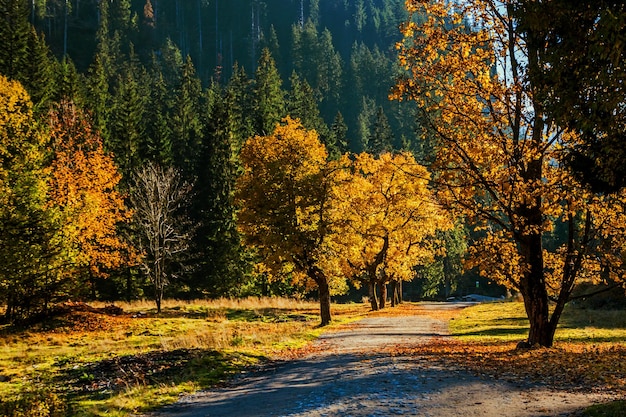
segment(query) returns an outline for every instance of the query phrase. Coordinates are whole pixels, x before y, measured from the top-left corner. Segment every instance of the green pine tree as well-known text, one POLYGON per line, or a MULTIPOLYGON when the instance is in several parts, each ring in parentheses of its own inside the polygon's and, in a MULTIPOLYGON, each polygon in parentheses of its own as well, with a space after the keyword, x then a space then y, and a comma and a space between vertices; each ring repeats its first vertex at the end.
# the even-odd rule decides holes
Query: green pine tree
POLYGON ((262 46, 268 49, 275 62, 281 62, 280 46, 279 43, 278 36, 275 29, 274 25, 270 25, 270 27, 268 35, 263 37, 262 42, 262 46))
POLYGON ((367 142, 367 151, 376 156, 378 156, 386 152, 391 152, 393 149, 393 133, 383 109, 380 105, 376 112, 375 118, 369 130, 369 136, 367 142))
POLYGON ((154 72, 151 76, 151 83, 147 116, 147 120, 144 145, 142 152, 142 159, 146 159, 157 162, 163 166, 168 166, 173 163, 172 144, 172 126, 168 109, 168 94, 166 82, 161 72, 154 72))
POLYGON ((263 135, 268 134, 273 131, 276 125, 285 115, 285 94, 282 88, 282 81, 269 50, 266 47, 262 52, 260 57, 255 75, 255 112, 255 133, 263 135))
POLYGON ((318 68, 317 84, 317 88, 321 96, 327 101, 329 106, 337 107, 340 102, 340 96, 342 87, 343 69, 343 62, 339 53, 335 49, 331 32, 326 28, 320 35, 319 40, 317 64, 318 68))
POLYGON ((110 93, 110 84, 106 67, 105 66, 106 59, 99 53, 95 55, 94 60, 88 71, 87 79, 88 99, 88 107, 91 112, 93 127, 99 132, 106 144, 110 137, 110 126, 109 126, 111 103, 112 97, 110 93))
POLYGON ((361 99, 361 109, 357 119, 357 139, 358 143, 357 152, 369 152, 370 146, 368 142, 371 136, 372 120, 375 120, 376 110, 376 104, 374 100, 364 95, 361 99))
POLYGON ((235 64, 233 70, 233 74, 226 87, 227 93, 230 97, 229 102, 231 106, 232 121, 233 125, 232 131, 233 135, 233 142, 232 144, 234 153, 237 155, 245 140, 254 135, 254 98, 253 81, 249 79, 243 67, 235 64))
POLYGON ((33 103, 35 112, 38 113, 47 111, 48 106, 54 95, 55 91, 55 69, 57 64, 50 51, 45 41, 43 34, 39 35, 32 26, 28 39, 28 49, 21 82, 28 92, 33 103))
POLYGON ((195 175, 195 171, 197 166, 197 154, 201 144, 202 128, 202 124, 200 118, 200 106, 201 86, 200 81, 196 76, 196 72, 190 57, 188 56, 181 70, 181 78, 172 104, 171 115, 172 139, 172 147, 174 160, 174 164, 180 168, 187 175, 195 175))
POLYGON ((81 107, 85 104, 87 95, 85 81, 83 75, 79 73, 76 67, 70 57, 66 56, 61 61, 57 67, 56 82, 56 88, 54 100, 57 102, 63 100, 71 101, 81 107))
POLYGON ((28 4, 26 0, 0 0, 0 40, 2 40, 2 47, 0 47, 0 73, 8 77, 9 79, 22 81, 23 77, 23 71, 26 65, 28 53, 28 45, 31 28, 28 20, 29 14, 28 4))
POLYGON ((157 65, 161 67, 161 71, 169 88, 174 89, 181 83, 182 70, 184 66, 184 62, 182 54, 179 48, 168 38, 160 51, 160 59, 153 59, 153 65, 157 65))
POLYGON ((337 159, 345 153, 350 151, 347 136, 348 128, 340 111, 336 115, 330 130, 328 143, 329 157, 332 159, 337 159))
POLYGON ((323 141, 326 142, 329 134, 328 129, 321 115, 315 98, 314 91, 306 80, 301 80, 295 71, 290 78, 291 88, 288 98, 288 114, 293 117, 299 119, 304 127, 309 130, 315 130, 323 141))
POLYGON ((248 274, 249 266, 246 260, 246 253, 236 226, 236 216, 234 204, 234 188, 238 165, 233 148, 233 135, 234 120, 232 110, 234 97, 215 83, 209 91, 210 105, 205 118, 202 153, 197 191, 198 212, 201 225, 197 234, 197 242, 198 252, 202 252, 202 259, 200 263, 199 274, 208 292, 212 297, 233 296, 241 295, 242 288, 248 274))
POLYGON ((136 76, 131 68, 127 68, 118 77, 114 91, 110 121, 111 134, 108 143, 105 143, 107 150, 113 153, 124 179, 129 180, 133 172, 140 164, 140 151, 145 133, 145 123, 144 118, 146 113, 145 104, 145 98, 142 93, 136 76))

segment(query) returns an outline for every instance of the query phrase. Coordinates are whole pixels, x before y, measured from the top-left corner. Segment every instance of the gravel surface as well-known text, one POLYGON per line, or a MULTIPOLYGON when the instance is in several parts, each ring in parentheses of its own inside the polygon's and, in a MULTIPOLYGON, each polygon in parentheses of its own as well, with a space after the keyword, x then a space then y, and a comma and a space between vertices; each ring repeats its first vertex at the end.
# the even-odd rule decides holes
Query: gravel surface
MULTIPOLYGON (((317 342, 316 353, 300 359, 275 363, 234 380, 228 387, 198 393, 181 399, 178 403, 150 415, 150 417, 302 417, 347 416, 362 417, 412 416, 458 417, 479 416, 580 416, 580 410, 590 404, 609 399, 598 393, 573 393, 482 378, 457 369, 446 368, 412 357, 390 354, 392 347, 429 343, 434 337, 447 337, 446 322, 423 316, 401 317, 372 317, 361 320, 347 330, 325 334, 317 342)), ((430 308, 437 309, 450 308, 450 304, 433 304, 430 308)))

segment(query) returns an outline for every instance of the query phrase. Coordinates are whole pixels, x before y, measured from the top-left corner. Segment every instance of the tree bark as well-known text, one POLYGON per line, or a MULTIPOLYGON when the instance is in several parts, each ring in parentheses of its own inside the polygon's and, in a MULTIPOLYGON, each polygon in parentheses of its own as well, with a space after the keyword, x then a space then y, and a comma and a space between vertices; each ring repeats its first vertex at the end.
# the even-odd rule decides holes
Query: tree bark
POLYGON ((529 267, 528 271, 520 281, 520 288, 524 301, 525 308, 529 321, 530 328, 527 342, 531 345, 537 344, 546 347, 551 347, 553 343, 555 328, 550 321, 549 308, 549 300, 545 281, 543 255, 542 251, 541 234, 536 233, 525 237, 521 243, 521 254, 529 267))
POLYGON ((10 293, 8 297, 7 296, 5 315, 4 313, 5 321, 6 323, 10 323, 14 318, 13 312, 14 310, 14 301, 13 297, 10 293))
POLYGON ((386 306, 387 291, 387 287, 385 282, 379 282, 377 285, 379 289, 379 295, 380 293, 379 302, 379 309, 384 309, 386 306))
POLYGON ((331 314, 331 301, 329 287, 327 280, 325 278, 321 278, 317 280, 319 300, 320 304, 320 310, 321 326, 329 325, 332 319, 331 314))
POLYGON ((392 280, 391 283, 391 306, 394 307, 402 303, 402 281, 400 280, 392 280))
POLYGON ((330 290, 328 280, 326 276, 322 270, 313 264, 315 263, 310 259, 306 259, 301 265, 306 272, 308 277, 314 281, 318 288, 318 295, 320 306, 320 317, 321 321, 320 326, 325 326, 331 323, 332 319, 331 312, 331 305, 330 290))
MULTIPOLYGON (((541 196, 537 196, 532 200, 520 206, 516 214, 521 215, 521 228, 519 232, 518 242, 523 261, 528 265, 528 270, 520 280, 520 290, 522 294, 530 326, 528 342, 531 346, 536 344, 546 347, 552 347, 557 322, 551 323, 549 311, 549 300, 545 278, 542 239, 543 232, 544 210, 541 196)), ((543 153, 545 126, 542 103, 535 94, 535 86, 531 84, 530 89, 533 94, 532 103, 534 114, 531 142, 538 155, 527 163, 527 170, 521 170, 522 179, 533 188, 535 183, 540 183, 543 178, 543 153)), ((537 49, 543 42, 541 36, 537 37, 538 33, 532 32, 527 34, 526 42, 528 50, 528 67, 532 69, 538 68, 537 49)), ((518 72, 521 66, 517 60, 515 40, 517 36, 513 24, 509 22, 509 54, 515 82, 520 82, 522 75, 518 72)), ((515 108, 515 121, 513 127, 514 141, 517 143, 523 135, 522 120, 527 105, 523 103, 522 94, 517 94, 515 108)), ((512 4, 507 4, 507 10, 510 16, 514 14, 512 4)))
POLYGON ((157 292, 157 294, 155 297, 155 301, 157 309, 157 314, 160 314, 161 312, 161 297, 160 293, 157 292))
POLYGON ((378 309, 378 302, 376 290, 376 286, 375 281, 370 279, 369 284, 369 299, 372 311, 377 311, 378 309))

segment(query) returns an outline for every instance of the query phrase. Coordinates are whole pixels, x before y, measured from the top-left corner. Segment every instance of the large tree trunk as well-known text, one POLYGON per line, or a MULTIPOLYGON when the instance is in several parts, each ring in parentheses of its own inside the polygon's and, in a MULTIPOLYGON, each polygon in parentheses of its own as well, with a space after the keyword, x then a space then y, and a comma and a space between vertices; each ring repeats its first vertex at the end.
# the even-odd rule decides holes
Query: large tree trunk
POLYGON ((402 303, 402 281, 400 280, 395 280, 391 282, 391 303, 392 307, 394 307, 402 303))
POLYGON ((525 309, 529 320, 530 328, 527 342, 531 345, 537 344, 546 347, 551 347, 553 342, 555 327, 550 321, 548 292, 547 291, 544 273, 544 267, 541 238, 541 234, 538 233, 525 236, 521 244, 521 252, 523 259, 529 266, 529 270, 520 281, 520 290, 524 300, 525 309))
POLYGON ((318 292, 320 305, 320 310, 321 326, 329 325, 332 319, 331 314, 331 301, 329 287, 327 280, 322 278, 317 281, 318 288, 318 292))
MULTIPOLYGON (((544 213, 541 196, 537 195, 531 200, 519 207, 516 214, 520 215, 521 223, 520 235, 518 242, 522 259, 528 266, 528 270, 520 280, 520 290, 524 299, 524 303, 530 326, 528 342, 531 346, 536 344, 546 347, 552 347, 557 322, 552 323, 550 319, 547 286, 545 279, 542 240, 544 213)), ((542 182, 544 158, 541 149, 545 146, 544 137, 546 126, 543 115, 543 104, 539 98, 532 95, 532 107, 534 111, 534 118, 532 122, 532 147, 538 155, 527 163, 526 170, 520 170, 523 180, 534 189, 542 182)), ((538 69, 537 49, 542 43, 542 36, 537 37, 537 33, 527 33, 528 63, 529 68, 538 69)), ((515 142, 523 136, 522 119, 527 106, 519 94, 516 101, 513 131, 515 142)), ((515 46, 513 41, 516 37, 512 26, 509 26, 509 49, 512 69, 516 80, 519 76, 518 69, 522 67, 518 62, 515 52, 515 46)), ((513 16, 513 4, 507 4, 509 14, 513 16)), ((534 86, 530 89, 535 93, 534 86)))
POLYGON ((157 314, 160 314, 161 312, 161 301, 162 299, 160 293, 157 292, 157 294, 155 297, 155 301, 157 309, 157 314))
POLYGON ((7 298, 6 305, 6 309, 4 314, 4 318, 6 323, 10 323, 14 318, 13 314, 14 308, 14 301, 13 297, 10 293, 7 298))
POLYGON ((376 285, 378 285, 380 297, 379 298, 379 309, 384 309, 386 306, 387 291, 387 287, 385 282, 380 282, 376 285))
POLYGON ((320 326, 324 326, 329 325, 332 319, 331 314, 331 302, 329 284, 326 276, 321 269, 316 266, 309 264, 305 269, 309 278, 315 282, 318 288, 318 294, 320 306, 320 317, 321 321, 320 326))
MULTIPOLYGON (((378 283, 377 276, 377 269, 383 262, 387 253, 389 246, 389 236, 385 235, 383 239, 383 245, 381 249, 378 253, 374 261, 369 265, 367 267, 365 272, 369 280, 369 289, 370 303, 373 311, 377 311, 379 308, 379 303, 376 294, 376 287, 378 283)), ((386 297, 386 292, 385 294, 381 294, 381 298, 386 297)), ((384 307, 384 300, 382 303, 382 307, 384 307)), ((381 290, 382 293, 382 287, 381 290)))
POLYGON ((391 307, 395 307, 398 303, 398 281, 394 280, 393 279, 390 283, 391 303, 391 307))
POLYGON ((378 301, 376 289, 376 284, 374 280, 370 280, 369 283, 369 299, 372 311, 377 311, 378 309, 378 301))

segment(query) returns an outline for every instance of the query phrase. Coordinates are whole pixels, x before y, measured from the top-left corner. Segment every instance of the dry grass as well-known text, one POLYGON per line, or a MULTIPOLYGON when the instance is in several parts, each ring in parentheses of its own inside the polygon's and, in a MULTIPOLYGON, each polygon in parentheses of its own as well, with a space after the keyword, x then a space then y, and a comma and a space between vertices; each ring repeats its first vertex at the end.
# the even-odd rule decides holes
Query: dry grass
MULTIPOLYGON (((48 398, 54 403, 70 398, 70 411, 66 415, 97 416, 125 416, 175 400, 180 393, 207 387, 265 358, 288 357, 306 349, 307 343, 320 334, 317 302, 269 298, 250 298, 245 300, 187 301, 166 300, 159 315, 152 302, 117 303, 126 313, 116 316, 80 311, 26 329, 0 328, 0 402, 15 399, 18 393, 28 392, 31 398, 48 398)), ((529 370, 540 371, 536 377, 558 381, 560 371, 567 366, 573 385, 580 381, 600 387, 613 387, 626 382, 623 369, 610 365, 623 358, 626 339, 626 312, 594 312, 571 309, 567 311, 557 332, 557 349, 520 353, 514 351, 515 342, 526 338, 528 326, 521 303, 482 304, 467 309, 431 310, 428 303, 404 303, 394 309, 370 313, 368 304, 333 305, 334 323, 330 330, 344 326, 358 318, 368 315, 402 316, 425 315, 449 321, 451 332, 456 335, 454 342, 435 345, 412 353, 416 355, 445 360, 448 365, 476 364, 476 370, 494 375, 505 372, 510 379, 529 370)))
MULTIPOLYGON (((124 416, 167 402, 175 401, 179 393, 191 391, 213 384, 244 367, 262 360, 300 350, 320 333, 318 313, 319 305, 315 302, 277 298, 250 298, 238 300, 232 299, 186 301, 168 300, 163 301, 161 314, 157 314, 154 302, 116 303, 125 313, 115 316, 85 311, 77 311, 25 329, 5 327, 0 332, 0 415, 2 415, 2 401, 11 401, 34 387, 51 392, 50 399, 70 398, 71 415, 93 416, 108 415, 124 416)), ((367 313, 367 307, 361 304, 333 305, 334 320, 339 325, 367 313)), ((104 308, 106 303, 93 303, 91 307, 104 308)), ((38 390, 28 398, 41 396, 38 390)))
MULTIPOLYGON (((162 301, 162 310, 166 311, 171 310, 185 310, 194 311, 197 309, 217 310, 236 309, 242 310, 269 309, 282 309, 292 311, 307 311, 316 312, 319 308, 319 304, 314 301, 302 300, 278 297, 248 297, 246 298, 222 298, 214 300, 185 300, 167 299, 162 301)), ((156 307, 153 300, 140 300, 142 301, 122 302, 116 302, 115 305, 128 312, 156 312, 156 307)), ((95 302, 90 304, 97 308, 104 307, 109 303, 99 302, 95 302)))

